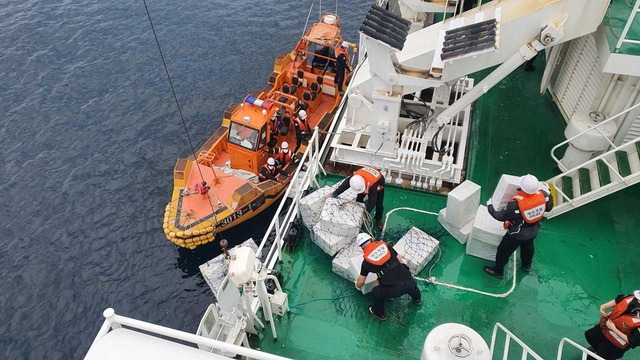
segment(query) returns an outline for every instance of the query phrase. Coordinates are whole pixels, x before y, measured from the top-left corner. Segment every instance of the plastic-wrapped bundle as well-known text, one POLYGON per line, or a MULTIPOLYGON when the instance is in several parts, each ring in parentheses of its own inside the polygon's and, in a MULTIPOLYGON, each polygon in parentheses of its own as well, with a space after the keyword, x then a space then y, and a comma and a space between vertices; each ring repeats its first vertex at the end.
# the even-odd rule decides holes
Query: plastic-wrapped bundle
POLYGON ((350 238, 355 238, 360 232, 360 227, 362 226, 364 211, 364 204, 347 200, 330 198, 326 200, 321 213, 319 221, 317 225, 335 235, 350 238))
POLYGON ((439 211, 438 220, 445 229, 451 235, 462 244, 466 244, 467 241, 472 229, 473 225, 473 219, 461 228, 457 228, 447 221, 446 215, 447 211, 445 207, 439 211))
MULTIPOLYGON (((325 202, 326 196, 332 193, 338 187, 340 183, 338 183, 330 187, 325 186, 315 191, 300 199, 299 203, 299 208, 304 225, 309 229, 311 229, 317 224, 325 202)), ((357 194, 349 189, 348 189, 338 197, 341 199, 346 200, 355 200, 357 194)))
POLYGON ((355 236, 347 237, 349 236, 344 236, 336 235, 331 232, 323 227, 319 224, 315 225, 310 233, 311 235, 311 240, 317 245, 326 253, 331 256, 335 255, 337 253, 351 242, 355 240, 355 236))
MULTIPOLYGON (((354 280, 359 276, 361 268, 362 262, 364 261, 362 253, 360 255, 352 257, 350 260, 350 267, 349 271, 351 276, 353 276, 354 280)), ((364 284, 359 290, 364 294, 371 292, 374 287, 378 285, 377 282, 377 275, 373 273, 369 273, 366 278, 364 284)))
POLYGON ((465 226, 474 219, 480 200, 480 193, 481 187, 473 182, 466 180, 450 192, 447 194, 446 220, 455 228, 459 229, 465 226))
POLYGON ((520 177, 504 174, 503 174, 500 179, 497 185, 491 198, 494 208, 499 209, 505 206, 513 196, 517 195, 517 190, 519 187, 520 177))
MULTIPOLYGON (((199 270, 212 291, 215 297, 222 282, 227 273, 228 265, 224 258, 224 254, 221 254, 199 266, 199 270)), ((238 246, 246 246, 250 248, 255 252, 257 251, 258 247, 252 238, 250 238, 241 244, 229 250, 231 254, 238 246)))
POLYGON ((437 251, 439 243, 440 242, 416 227, 412 227, 393 247, 403 260, 408 266, 412 274, 415 275, 421 271, 433 257, 437 251))
POLYGON ((494 260, 497 247, 506 231, 503 226, 502 222, 495 220, 488 212, 486 206, 481 205, 478 209, 471 233, 466 246, 466 253, 478 257, 489 260, 494 260))
POLYGON ((362 250, 355 241, 353 241, 339 251, 335 257, 332 262, 332 271, 342 277, 349 281, 354 282, 356 278, 349 270, 351 263, 351 259, 357 256, 362 256, 363 252, 362 250))

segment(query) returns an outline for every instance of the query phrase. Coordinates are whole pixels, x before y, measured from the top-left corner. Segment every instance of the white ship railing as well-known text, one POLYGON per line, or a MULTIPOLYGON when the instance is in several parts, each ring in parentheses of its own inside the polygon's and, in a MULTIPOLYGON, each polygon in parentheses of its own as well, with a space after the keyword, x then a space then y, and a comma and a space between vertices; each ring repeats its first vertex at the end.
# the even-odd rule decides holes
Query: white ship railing
POLYGON ((509 359, 509 353, 510 341, 513 339, 516 343, 522 347, 522 355, 521 359, 526 360, 530 355, 532 359, 540 360, 544 359, 541 357, 522 341, 501 324, 500 323, 496 323, 493 331, 490 351, 492 360, 494 357, 495 344, 498 333, 498 330, 502 330, 506 336, 504 346, 503 355, 502 359, 504 360, 509 359))
POLYGON ((136 329, 154 335, 158 335, 169 338, 203 346, 226 352, 238 354, 249 358, 269 360, 287 360, 287 358, 264 352, 200 336, 182 331, 138 320, 115 314, 115 312, 112 308, 108 308, 103 313, 105 320, 91 346, 88 353, 89 355, 96 344, 113 329, 118 329, 124 326, 131 329, 136 329))
POLYGON ((604 359, 593 352, 576 343, 570 339, 566 338, 563 338, 560 342, 558 349, 557 360, 561 360, 562 358, 563 350, 565 343, 567 343, 572 346, 576 348, 582 352, 581 359, 582 360, 586 360, 588 355, 598 360, 604 360, 604 359))
POLYGON ((601 136, 609 143, 611 147, 616 148, 616 145, 606 136, 600 131, 599 127, 610 122, 627 113, 639 107, 640 103, 639 103, 615 115, 604 121, 603 121, 588 129, 583 131, 576 135, 570 138, 565 140, 554 146, 551 150, 551 156, 561 170, 566 172, 568 170, 564 164, 555 155, 555 151, 562 146, 568 144, 572 141, 590 132, 597 132, 601 136))
MULTIPOLYGON (((264 259, 264 263, 268 269, 273 269, 277 261, 282 259, 282 248, 284 244, 284 238, 288 233, 290 225, 298 214, 298 203, 300 199, 312 183, 317 187, 316 175, 321 171, 325 173, 321 164, 328 151, 328 146, 330 143, 330 138, 344 112, 348 97, 346 94, 342 99, 337 109, 336 114, 327 132, 327 135, 321 146, 319 138, 320 134, 318 128, 315 129, 313 134, 301 159, 289 185, 284 195, 260 244, 256 253, 260 254, 272 233, 275 231, 275 237, 268 254, 264 259), (281 216, 287 199, 294 190, 295 192, 290 205, 286 211, 285 215, 281 216), (301 169, 306 166, 306 170, 302 176, 299 176, 301 169)), ((354 75, 363 63, 359 63, 353 72, 354 75)), ((349 93, 352 81, 345 90, 345 94, 349 93)))
POLYGON ((275 237, 264 262, 267 266, 267 268, 272 269, 276 261, 282 259, 282 248, 284 244, 284 238, 287 234, 289 225, 295 218, 297 214, 298 202, 311 183, 317 184, 315 177, 320 170, 324 171, 320 165, 319 130, 316 128, 294 173, 287 189, 257 250, 257 254, 260 254, 273 231, 275 231, 275 237), (291 204, 288 208, 284 216, 281 216, 287 199, 293 191, 295 191, 295 195, 293 195, 291 204), (306 166, 306 171, 300 177, 301 169, 306 166))
POLYGON ((640 12, 640 0, 636 0, 635 4, 623 30, 618 41, 616 45, 615 52, 618 53, 624 42, 635 44, 640 44, 640 40, 627 39, 626 36, 638 12, 640 12))

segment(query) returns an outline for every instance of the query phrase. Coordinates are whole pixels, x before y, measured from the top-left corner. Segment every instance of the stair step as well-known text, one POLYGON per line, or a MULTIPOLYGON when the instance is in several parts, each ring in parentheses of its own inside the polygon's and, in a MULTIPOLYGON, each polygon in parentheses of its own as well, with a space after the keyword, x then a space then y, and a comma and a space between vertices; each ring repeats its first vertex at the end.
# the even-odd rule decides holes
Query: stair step
POLYGON ((609 168, 605 162, 605 161, 601 159, 596 161, 597 170, 600 186, 604 186, 610 183, 611 183, 611 176, 609 168))
POLYGON ((628 154, 626 151, 619 150, 615 152, 616 159, 618 164, 618 169, 622 177, 625 177, 631 174, 631 169, 629 161, 628 154))
POLYGON ((589 169, 585 168, 582 168, 578 169, 578 175, 579 185, 580 195, 583 195, 591 191, 592 189, 589 169))
POLYGON ((566 194, 569 199, 573 199, 573 193, 574 195, 573 188, 573 181, 571 177, 569 176, 563 176, 561 179, 561 183, 562 187, 561 189, 564 194, 566 194))

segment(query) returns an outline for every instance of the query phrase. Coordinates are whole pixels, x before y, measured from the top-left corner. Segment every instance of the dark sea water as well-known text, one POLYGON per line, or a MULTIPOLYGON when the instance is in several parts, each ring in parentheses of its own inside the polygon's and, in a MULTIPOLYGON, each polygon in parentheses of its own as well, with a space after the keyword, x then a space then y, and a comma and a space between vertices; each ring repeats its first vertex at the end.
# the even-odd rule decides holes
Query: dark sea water
MULTIPOLYGON (((197 267, 220 252, 216 243, 193 251, 179 249, 164 238, 161 218, 172 188, 172 172, 176 158, 189 156, 189 147, 153 37, 142 1, 3 1, 0 13, 0 150, 3 157, 0 184, 0 359, 82 359, 101 325, 103 308, 112 307, 120 314, 194 333, 212 296, 197 267)), ((291 50, 302 32, 311 1, 183 1, 152 0, 148 3, 194 145, 198 148, 219 125, 222 113, 230 102, 241 100, 246 94, 265 85, 277 54, 291 50)), ((350 1, 339 3, 344 35, 349 41, 358 41, 357 31, 370 1, 350 1)), ((224 235, 235 243, 251 236, 260 238, 270 220, 273 209, 264 216, 224 235)), ((318 5, 316 1, 310 22, 318 18, 318 5)))

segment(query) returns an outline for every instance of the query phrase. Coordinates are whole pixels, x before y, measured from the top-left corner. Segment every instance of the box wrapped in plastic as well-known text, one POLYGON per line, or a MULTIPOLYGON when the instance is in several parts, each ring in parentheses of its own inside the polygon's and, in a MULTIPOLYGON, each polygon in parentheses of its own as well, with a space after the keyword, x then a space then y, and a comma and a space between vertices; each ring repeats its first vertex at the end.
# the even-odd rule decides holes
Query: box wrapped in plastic
POLYGON ((393 247, 403 260, 408 266, 412 274, 415 275, 419 273, 433 257, 437 251, 439 245, 439 241, 429 235, 416 227, 412 227, 393 247))
POLYGON ((475 218, 477 207, 480 202, 480 193, 481 187, 473 182, 466 180, 459 185, 447 194, 447 205, 446 218, 448 222, 456 228, 462 228, 475 218))
POLYGON ((321 212, 319 221, 316 226, 339 237, 354 238, 359 234, 363 222, 364 208, 364 204, 349 200, 344 200, 340 198, 328 198, 325 202, 321 212))
MULTIPOLYGON (((215 296, 227 273, 228 265, 224 258, 224 254, 221 254, 199 266, 199 270, 215 296)), ((238 246, 246 246, 250 248, 255 252, 257 251, 258 247, 254 241, 251 238, 229 250, 231 254, 238 246)))
POLYGON ((480 240, 470 237, 466 245, 466 253, 470 255, 475 256, 487 260, 494 261, 497 250, 497 245, 489 243, 486 243, 480 240))
POLYGON ((438 216, 438 220, 445 230, 450 234, 463 245, 466 243, 471 232, 473 225, 473 219, 466 224, 462 228, 457 228, 450 223, 448 221, 446 217, 446 207, 440 210, 438 216))
POLYGON ((517 189, 519 188, 520 178, 521 177, 503 174, 500 179, 497 185, 491 198, 494 208, 499 209, 505 206, 513 196, 517 195, 517 189))
POLYGON ((352 282, 354 282, 356 278, 349 270, 351 263, 351 259, 357 256, 362 257, 363 251, 354 240, 346 246, 340 250, 333 260, 332 263, 332 271, 338 275, 352 282))
POLYGON ((472 238, 490 244, 498 245, 506 231, 503 226, 503 223, 495 219, 489 214, 486 206, 482 205, 478 207, 477 212, 469 238, 470 241, 472 238))
POLYGON ((355 236, 342 236, 336 235, 326 229, 320 224, 316 224, 310 233, 312 242, 319 246, 324 252, 331 256, 335 255, 337 253, 351 242, 355 241, 355 236))
MULTIPOLYGON (((304 224, 308 229, 312 229, 317 223, 323 208, 327 195, 331 194, 341 183, 337 183, 330 187, 325 186, 315 191, 300 199, 299 206, 300 213, 304 224)), ((357 194, 353 191, 348 189, 338 197, 341 199, 348 200, 355 200, 357 194)))
MULTIPOLYGON (((361 265, 364 260, 362 254, 352 257, 350 260, 350 275, 356 278, 360 275, 361 265)), ((373 288, 378 285, 377 282, 377 275, 373 273, 369 273, 366 278, 364 284, 360 289, 363 294, 367 294, 372 291, 373 288)))

